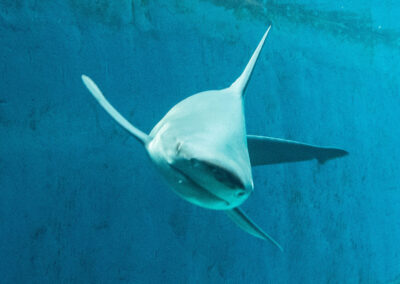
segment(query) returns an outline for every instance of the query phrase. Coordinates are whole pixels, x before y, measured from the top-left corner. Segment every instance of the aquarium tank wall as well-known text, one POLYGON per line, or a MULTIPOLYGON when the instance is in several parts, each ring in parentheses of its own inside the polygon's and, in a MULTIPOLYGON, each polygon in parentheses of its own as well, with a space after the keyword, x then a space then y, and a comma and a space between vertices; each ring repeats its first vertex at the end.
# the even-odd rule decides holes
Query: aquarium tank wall
POLYGON ((400 21, 400 4, 393 1, 240 1, 184 0, 180 1, 112 0, 0 0, 0 274, 2 283, 400 283, 400 126, 400 21), (312 161, 253 167, 254 191, 242 207, 254 221, 282 245, 284 253, 269 243, 243 232, 220 211, 208 210, 190 204, 170 190, 151 162, 143 147, 108 116, 82 84, 81 74, 87 74, 96 81, 115 108, 137 127, 147 134, 170 108, 190 95, 203 91, 228 87, 239 76, 269 24, 272 26, 245 94, 246 127, 249 134, 262 135, 345 149, 350 155, 322 163, 312 161))

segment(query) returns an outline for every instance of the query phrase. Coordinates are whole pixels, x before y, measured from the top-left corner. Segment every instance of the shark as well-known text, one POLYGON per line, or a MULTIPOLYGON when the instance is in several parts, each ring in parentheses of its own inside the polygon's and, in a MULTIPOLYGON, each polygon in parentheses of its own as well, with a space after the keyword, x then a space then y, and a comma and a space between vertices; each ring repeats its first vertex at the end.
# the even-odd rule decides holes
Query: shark
POLYGON ((83 83, 98 102, 111 117, 143 145, 148 155, 171 189, 182 198, 195 205, 208 209, 224 211, 242 230, 254 236, 271 242, 283 252, 282 246, 273 238, 261 229, 239 206, 247 200, 254 190, 252 167, 290 162, 295 162, 315 159, 322 163, 332 159, 347 155, 347 151, 338 148, 318 146, 300 142, 271 137, 247 134, 245 122, 244 101, 244 94, 260 53, 271 27, 269 26, 263 36, 242 73, 229 87, 219 90, 210 90, 198 93, 188 97, 172 107, 154 127, 148 135, 134 126, 127 120, 110 104, 94 81, 86 75, 81 76, 83 83))

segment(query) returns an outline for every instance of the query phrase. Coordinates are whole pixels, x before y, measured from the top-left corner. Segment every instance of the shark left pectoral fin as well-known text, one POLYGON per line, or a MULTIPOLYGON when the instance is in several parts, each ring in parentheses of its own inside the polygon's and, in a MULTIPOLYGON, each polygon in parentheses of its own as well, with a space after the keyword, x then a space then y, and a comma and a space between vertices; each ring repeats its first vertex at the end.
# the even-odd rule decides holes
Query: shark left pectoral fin
POLYGON ((120 125, 131 134, 140 142, 144 144, 149 140, 148 135, 143 132, 135 127, 129 122, 110 104, 94 81, 89 77, 85 75, 82 75, 81 78, 83 82, 87 88, 93 96, 109 115, 120 125))
POLYGON ((251 135, 247 135, 247 141, 250 160, 252 166, 264 165, 291 162, 303 161, 317 159, 321 164, 328 160, 344 156, 348 154, 348 152, 342 149, 326 147, 322 147, 290 140, 261 136, 251 135))
POLYGON ((233 221, 243 230, 252 235, 265 240, 269 240, 283 252, 283 249, 279 243, 266 233, 251 220, 240 208, 236 207, 236 208, 229 210, 225 211, 228 216, 233 221))

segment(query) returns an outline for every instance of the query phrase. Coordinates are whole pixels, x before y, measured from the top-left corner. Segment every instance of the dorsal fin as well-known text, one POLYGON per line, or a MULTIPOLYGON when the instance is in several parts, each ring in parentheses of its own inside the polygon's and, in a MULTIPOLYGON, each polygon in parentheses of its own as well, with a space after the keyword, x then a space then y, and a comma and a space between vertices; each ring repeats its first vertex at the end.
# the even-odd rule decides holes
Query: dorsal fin
POLYGON ((257 47, 243 72, 240 76, 230 87, 231 89, 235 89, 235 91, 241 94, 243 94, 247 86, 248 82, 250 78, 260 52, 264 44, 266 38, 271 27, 272 26, 269 26, 257 47))
POLYGON ((147 143, 149 139, 149 136, 138 129, 131 124, 111 105, 104 96, 96 84, 86 75, 82 75, 82 80, 85 85, 91 93, 99 103, 107 112, 119 124, 136 138, 140 142, 143 144, 147 143))

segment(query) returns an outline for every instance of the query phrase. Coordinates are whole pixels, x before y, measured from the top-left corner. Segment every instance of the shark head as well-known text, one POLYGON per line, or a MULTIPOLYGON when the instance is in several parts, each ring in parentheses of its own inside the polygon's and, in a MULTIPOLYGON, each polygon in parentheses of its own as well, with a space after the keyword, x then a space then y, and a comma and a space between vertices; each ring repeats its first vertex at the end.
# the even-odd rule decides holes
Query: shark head
MULTIPOLYGON (((153 138, 147 147, 148 152, 151 158, 161 171, 169 184, 181 197, 197 205, 210 209, 224 210, 236 207, 243 203, 249 196, 253 190, 253 182, 251 174, 251 168, 245 146, 243 144, 242 155, 235 155, 235 149, 231 149, 224 143, 218 143, 219 140, 202 130, 197 134, 195 139, 182 133, 179 136, 174 127, 169 127, 167 123, 158 130, 153 138)), ((170 121, 168 115, 166 121, 170 121)))

